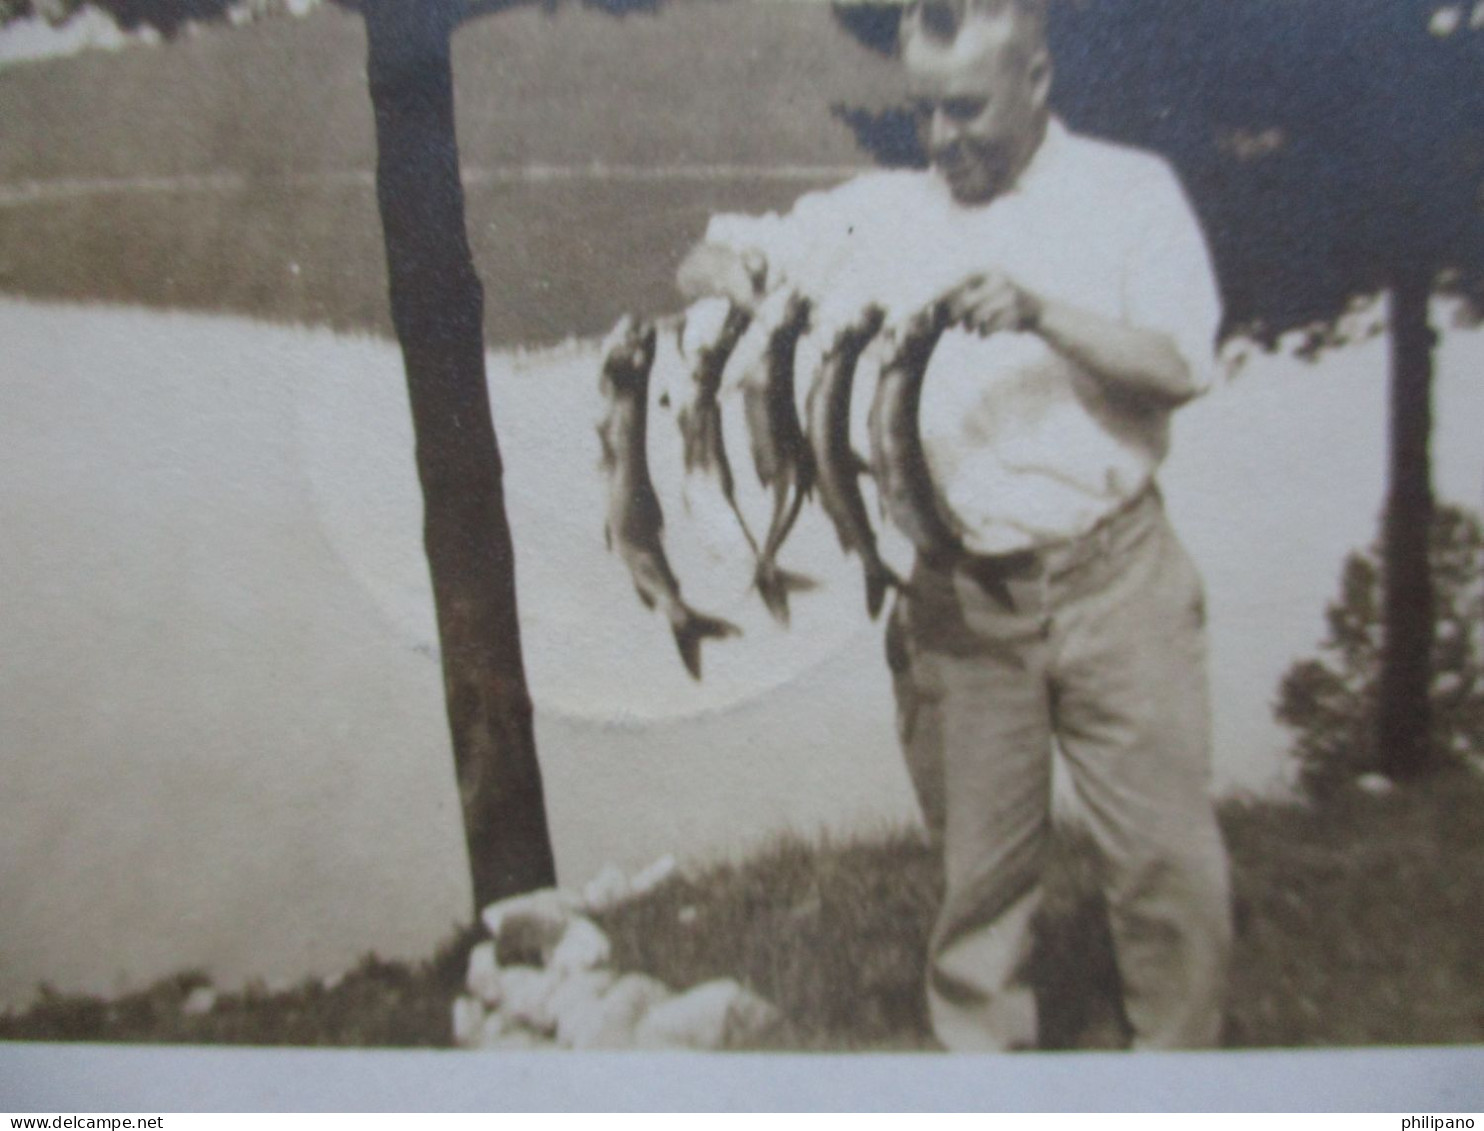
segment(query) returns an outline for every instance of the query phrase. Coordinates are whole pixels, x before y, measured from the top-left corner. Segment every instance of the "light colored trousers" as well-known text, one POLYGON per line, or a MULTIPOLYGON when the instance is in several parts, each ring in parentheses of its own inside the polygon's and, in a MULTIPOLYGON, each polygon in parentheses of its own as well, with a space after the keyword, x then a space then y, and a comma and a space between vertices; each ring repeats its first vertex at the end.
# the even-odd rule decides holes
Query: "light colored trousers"
POLYGON ((904 752, 930 830, 943 847, 947 894, 931 940, 928 999, 935 1035, 950 1050, 1034 1048, 1037 1040, 1036 1006, 1025 976, 1051 822, 1053 738, 1060 748, 1100 863, 1126 1009, 1136 1048, 1213 1047, 1220 1036, 1231 923, 1226 856, 1210 799, 1210 728, 1202 586, 1198 574, 1168 525, 1158 493, 1152 490, 1078 542, 1010 559, 969 561, 947 570, 918 565, 887 634, 904 752))

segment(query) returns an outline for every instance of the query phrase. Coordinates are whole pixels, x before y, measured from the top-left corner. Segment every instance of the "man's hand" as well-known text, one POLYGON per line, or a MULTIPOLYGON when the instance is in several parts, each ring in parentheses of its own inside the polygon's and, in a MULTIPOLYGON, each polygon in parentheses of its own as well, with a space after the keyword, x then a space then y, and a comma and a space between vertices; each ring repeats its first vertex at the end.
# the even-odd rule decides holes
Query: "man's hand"
POLYGON ((946 293, 943 297, 949 304, 950 314, 955 322, 985 337, 1000 332, 1034 332, 1038 330, 1042 314, 1042 301, 1000 271, 972 276, 946 293))
POLYGON ((677 272, 677 285, 687 302, 706 297, 723 297, 746 310, 752 311, 764 295, 768 272, 768 265, 764 256, 754 249, 738 252, 724 245, 703 243, 696 246, 686 257, 677 272))

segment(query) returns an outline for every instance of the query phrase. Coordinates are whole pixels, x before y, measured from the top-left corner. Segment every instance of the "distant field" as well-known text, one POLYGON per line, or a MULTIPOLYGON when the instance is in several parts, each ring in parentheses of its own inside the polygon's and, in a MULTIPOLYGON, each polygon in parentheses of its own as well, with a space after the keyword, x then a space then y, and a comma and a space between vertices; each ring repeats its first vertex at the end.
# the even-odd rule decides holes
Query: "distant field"
MULTIPOLYGON (((823 6, 694 2, 619 21, 593 13, 520 11, 482 19, 459 31, 455 51, 460 142, 469 184, 467 224, 487 293, 487 331, 492 343, 536 343, 598 331, 623 310, 660 310, 677 302, 670 282, 677 259, 714 211, 774 209, 865 160, 831 112, 831 104, 862 104, 890 88, 890 70, 836 30, 823 6), (675 172, 646 180, 588 178, 579 171, 595 163, 675 172), (518 172, 533 165, 568 171, 565 179, 519 183, 518 172)), ((239 312, 268 319, 389 333, 380 232, 370 177, 374 156, 361 27, 354 17, 329 9, 303 21, 208 31, 180 44, 24 66, 0 74, 0 291, 36 297, 239 312)))

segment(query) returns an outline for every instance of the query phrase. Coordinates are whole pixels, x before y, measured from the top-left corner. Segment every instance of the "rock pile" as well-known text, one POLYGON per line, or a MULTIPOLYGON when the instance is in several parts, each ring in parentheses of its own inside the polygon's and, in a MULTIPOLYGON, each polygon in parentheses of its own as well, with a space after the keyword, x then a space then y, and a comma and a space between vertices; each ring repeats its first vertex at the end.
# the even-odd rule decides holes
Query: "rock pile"
POLYGON ((580 897, 553 888, 491 904, 480 917, 490 936, 470 951, 465 992, 453 1004, 453 1037, 460 1047, 487 1049, 724 1049, 752 1046, 782 1019, 775 1007, 731 979, 711 981, 679 993, 652 977, 610 969, 611 948, 607 936, 584 912, 604 909, 657 885, 675 869, 667 859, 627 881, 614 869, 604 871, 580 897))

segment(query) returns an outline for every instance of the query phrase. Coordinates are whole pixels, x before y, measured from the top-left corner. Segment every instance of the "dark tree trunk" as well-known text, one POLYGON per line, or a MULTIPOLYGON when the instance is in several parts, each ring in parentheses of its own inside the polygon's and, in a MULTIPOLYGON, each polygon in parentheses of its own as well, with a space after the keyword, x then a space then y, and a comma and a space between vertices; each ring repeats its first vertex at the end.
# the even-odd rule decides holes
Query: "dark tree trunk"
POLYGON ((1384 520, 1383 553, 1384 598, 1377 734, 1381 766, 1391 777, 1415 777, 1432 765, 1430 690, 1432 675, 1433 593, 1428 547, 1433 511, 1429 450, 1433 337, 1427 316, 1433 272, 1420 267, 1398 271, 1393 278, 1390 333, 1392 348, 1389 487, 1384 520))
POLYGON ((554 884, 555 876, 518 627, 512 542, 502 494, 502 470, 487 393, 483 335, 483 293, 468 246, 455 131, 450 46, 456 6, 446 0, 368 0, 363 7, 369 42, 368 77, 376 124, 378 201, 384 229, 393 321, 403 351, 416 439, 416 458, 425 506, 424 536, 437 613, 445 691, 476 911, 498 898, 554 884))

